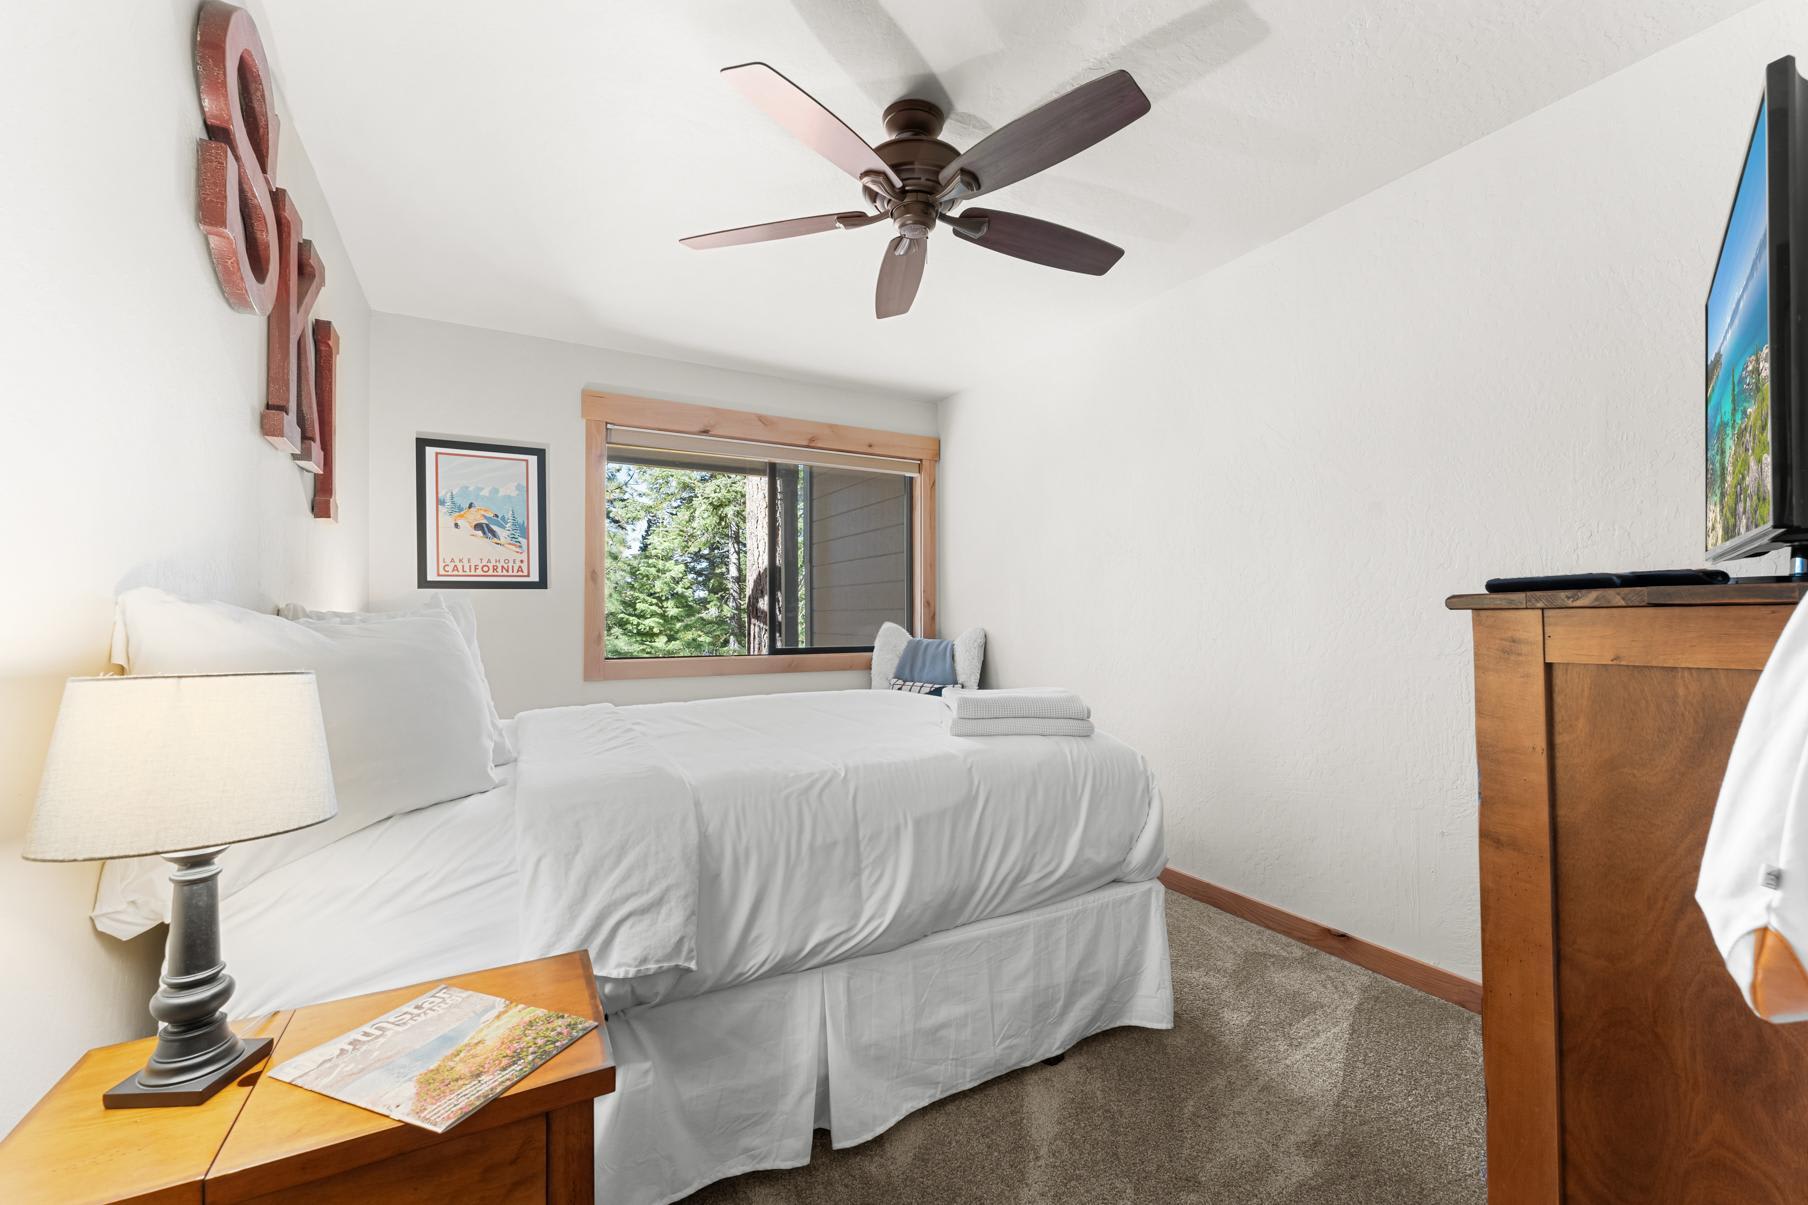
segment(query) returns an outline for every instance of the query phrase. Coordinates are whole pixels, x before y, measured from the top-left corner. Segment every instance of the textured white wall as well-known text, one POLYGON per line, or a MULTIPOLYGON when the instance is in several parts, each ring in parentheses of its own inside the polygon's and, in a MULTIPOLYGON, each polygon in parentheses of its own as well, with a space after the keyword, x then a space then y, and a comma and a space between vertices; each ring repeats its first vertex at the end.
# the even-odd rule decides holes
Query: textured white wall
POLYGON ((203 133, 193 73, 194 0, 150 0, 134 4, 17 6, 9 10, 0 99, 0 321, 0 479, 5 488, 8 553, 0 597, 0 963, 9 969, 0 997, 0 1131, 6 1130, 86 1047, 145 1033, 162 934, 123 944, 95 933, 88 920, 98 866, 25 864, 18 855, 64 677, 105 669, 114 593, 140 583, 257 606, 295 597, 334 607, 361 603, 367 582, 365 419, 369 312, 300 142, 285 133, 278 166, 326 263, 327 283, 317 310, 342 331, 338 438, 341 523, 313 521, 305 478, 260 438, 265 323, 227 308, 195 219, 195 142, 203 133))
POLYGON ((583 424, 580 413, 581 391, 590 388, 920 434, 935 434, 936 406, 898 397, 380 313, 373 318, 370 574, 373 598, 382 605, 401 605, 421 594, 416 588, 414 440, 418 434, 547 446, 549 585, 546 590, 471 590, 487 669, 498 707, 506 715, 528 708, 592 701, 640 702, 864 685, 865 673, 755 675, 593 683, 583 681, 583 424))
POLYGON ((1495 575, 1701 564, 1701 304, 1768 60, 1808 48, 1808 8, 1777 0, 1718 26, 1471 145, 1085 337, 1071 337, 942 405, 942 615, 948 630, 986 625, 991 683, 1065 682, 1086 693, 1104 727, 1148 753, 1164 789, 1174 866, 1469 976, 1479 974, 1469 623, 1441 603, 1495 575))

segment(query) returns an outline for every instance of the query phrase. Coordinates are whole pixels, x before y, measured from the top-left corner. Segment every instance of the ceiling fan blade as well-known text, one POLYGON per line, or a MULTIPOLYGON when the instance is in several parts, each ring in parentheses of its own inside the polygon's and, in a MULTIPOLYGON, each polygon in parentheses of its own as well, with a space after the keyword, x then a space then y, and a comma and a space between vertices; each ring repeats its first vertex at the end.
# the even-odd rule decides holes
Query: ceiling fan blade
POLYGON ((966 171, 977 184, 962 191, 965 196, 976 196, 1012 184, 1060 162, 1106 138, 1147 113, 1151 103, 1127 71, 1119 70, 1072 90, 995 131, 947 165, 939 175, 944 186, 966 171))
POLYGON ((1123 256, 1123 249, 1090 235, 1050 222, 1007 212, 984 209, 967 209, 956 218, 945 222, 963 239, 994 251, 1028 261, 1064 270, 1102 276, 1123 256))
POLYGON ((881 319, 902 314, 910 309, 920 284, 926 261, 927 241, 922 239, 909 240, 900 235, 891 239, 878 277, 875 299, 876 316, 881 319))
POLYGON ((801 141, 856 179, 866 172, 879 171, 896 184, 902 184, 894 172, 860 136, 807 93, 767 64, 755 62, 722 69, 722 74, 743 95, 801 141))
POLYGON ((729 229, 687 237, 679 240, 685 246, 699 250, 776 240, 867 224, 871 215, 856 212, 810 216, 729 229))

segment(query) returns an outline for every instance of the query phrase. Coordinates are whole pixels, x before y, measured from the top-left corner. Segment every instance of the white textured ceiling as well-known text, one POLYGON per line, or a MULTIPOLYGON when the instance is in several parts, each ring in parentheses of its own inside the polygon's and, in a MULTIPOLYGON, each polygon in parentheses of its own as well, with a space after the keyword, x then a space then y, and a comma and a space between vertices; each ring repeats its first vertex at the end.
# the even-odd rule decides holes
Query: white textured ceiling
POLYGON ((1014 344, 1098 323, 1752 4, 1744 0, 880 0, 265 0, 255 5, 298 132, 319 174, 372 305, 379 310, 811 378, 851 381, 926 397, 954 392, 1014 344), (888 225, 700 253, 678 246, 680 235, 860 206, 857 184, 776 127, 716 76, 722 65, 768 61, 877 143, 883 105, 903 95, 927 96, 952 113, 944 138, 960 147, 1074 85, 1118 67, 1130 70, 1154 103, 1151 114, 1099 145, 982 203, 1074 226, 1126 247, 1126 256, 1106 278, 1071 275, 991 253, 936 231, 915 310, 882 323, 872 317, 872 292, 888 225))

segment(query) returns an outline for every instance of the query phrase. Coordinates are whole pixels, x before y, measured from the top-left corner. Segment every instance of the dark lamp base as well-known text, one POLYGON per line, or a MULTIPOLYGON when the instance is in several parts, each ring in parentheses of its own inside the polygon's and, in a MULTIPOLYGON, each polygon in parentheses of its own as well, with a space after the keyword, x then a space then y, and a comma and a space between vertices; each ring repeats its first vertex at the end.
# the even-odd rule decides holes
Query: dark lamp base
POLYGON ((107 1109, 200 1105, 268 1054, 274 1042, 269 1037, 246 1041, 231 1030, 225 1009, 235 987, 219 954, 218 858, 223 846, 163 854, 172 865, 172 903, 164 969, 158 990, 150 1001, 150 1011, 159 1024, 156 1042, 146 1067, 102 1096, 107 1109))
POLYGON ((238 1057, 211 1073, 161 1086, 147 1087, 140 1083, 139 1073, 135 1073, 103 1095, 104 1106, 109 1109, 190 1106, 202 1104, 223 1088, 237 1079, 269 1054, 273 1045, 273 1037, 241 1040, 242 1051, 238 1057))

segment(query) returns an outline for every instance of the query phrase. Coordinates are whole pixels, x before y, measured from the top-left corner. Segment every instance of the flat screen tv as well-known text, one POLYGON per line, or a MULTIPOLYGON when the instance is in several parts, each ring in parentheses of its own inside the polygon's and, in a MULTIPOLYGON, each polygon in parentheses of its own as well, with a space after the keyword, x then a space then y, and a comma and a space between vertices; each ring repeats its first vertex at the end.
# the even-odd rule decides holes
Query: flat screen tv
POLYGON ((1770 64, 1706 303, 1706 547, 1709 560, 1724 561, 1784 547, 1808 552, 1808 397, 1801 367, 1805 350, 1802 308, 1793 248, 1808 248, 1808 146, 1801 123, 1808 112, 1808 88, 1791 57, 1770 64))

